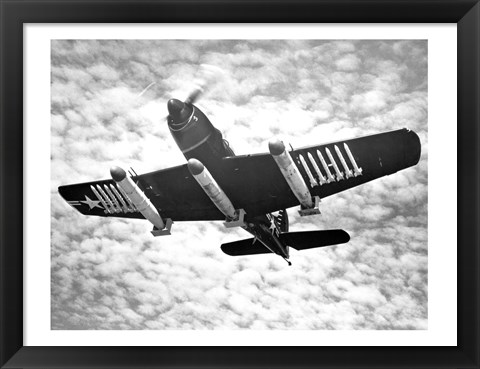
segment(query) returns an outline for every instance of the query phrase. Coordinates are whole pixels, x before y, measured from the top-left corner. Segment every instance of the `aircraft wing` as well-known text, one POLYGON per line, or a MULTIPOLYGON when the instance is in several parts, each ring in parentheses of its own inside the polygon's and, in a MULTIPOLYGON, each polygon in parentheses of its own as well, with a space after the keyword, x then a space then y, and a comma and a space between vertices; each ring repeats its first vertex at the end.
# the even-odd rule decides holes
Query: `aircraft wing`
MULTIPOLYGON (((297 149, 289 152, 312 195, 323 198, 357 186, 383 176, 389 175, 418 163, 421 151, 420 140, 416 133, 406 128, 394 131, 297 149), (351 172, 347 178, 342 160, 351 172), (344 178, 339 180, 335 165, 344 178), (325 166, 330 173, 333 180, 327 181, 328 176, 325 166), (320 174, 326 182, 321 183, 320 174)), ((224 158, 224 172, 230 174, 223 179, 222 186, 236 208, 243 208, 248 215, 264 214, 300 205, 270 154, 262 154, 224 158)))
MULTIPOLYGON (((163 218, 170 218, 174 221, 193 220, 225 220, 225 216, 219 211, 206 195, 190 173, 186 165, 187 164, 144 174, 132 178, 157 209, 163 218)), ((84 215, 144 219, 143 215, 131 206, 118 185, 111 179, 62 186, 58 188, 60 194, 70 205, 84 215)))
MULTIPOLYGON (((418 163, 421 151, 419 138, 413 131, 402 129, 394 131, 347 140, 297 149, 289 152, 312 195, 323 198, 412 166, 418 163)), ((300 205, 270 154, 264 154, 230 157, 222 159, 218 165, 209 167, 210 172, 237 209, 244 209, 248 217, 264 214, 300 205)), ((217 220, 224 220, 225 216, 214 205, 191 175, 186 164, 137 176, 132 178, 155 206, 163 218, 170 218, 174 221, 217 220)), ((73 207, 85 215, 107 216, 144 219, 142 215, 121 203, 121 199, 126 201, 113 180, 104 180, 58 187, 60 194, 73 207)))

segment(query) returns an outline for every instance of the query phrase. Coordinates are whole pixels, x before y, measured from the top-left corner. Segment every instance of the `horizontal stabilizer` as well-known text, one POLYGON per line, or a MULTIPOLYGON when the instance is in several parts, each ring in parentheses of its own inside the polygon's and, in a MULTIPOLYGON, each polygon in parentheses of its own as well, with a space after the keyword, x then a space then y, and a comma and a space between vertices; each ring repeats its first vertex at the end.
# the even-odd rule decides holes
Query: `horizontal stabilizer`
MULTIPOLYGON (((343 230, 335 229, 337 230, 323 230, 313 231, 295 232, 281 233, 280 238, 283 243, 297 250, 301 250, 347 243, 350 239, 349 234, 343 230)), ((223 244, 221 246, 222 251, 227 254, 233 256, 237 256, 261 254, 266 254, 271 252, 259 241, 255 242, 253 238, 252 238, 241 240, 223 244)))
POLYGON ((315 231, 293 232, 284 233, 280 234, 280 239, 287 245, 297 250, 302 250, 333 245, 347 243, 350 239, 349 234, 343 230, 336 229, 334 230, 319 230, 315 231))
POLYGON ((271 252, 259 241, 253 242, 255 238, 250 238, 246 239, 223 244, 221 246, 222 251, 228 255, 235 256, 251 255, 260 254, 266 254, 271 252))

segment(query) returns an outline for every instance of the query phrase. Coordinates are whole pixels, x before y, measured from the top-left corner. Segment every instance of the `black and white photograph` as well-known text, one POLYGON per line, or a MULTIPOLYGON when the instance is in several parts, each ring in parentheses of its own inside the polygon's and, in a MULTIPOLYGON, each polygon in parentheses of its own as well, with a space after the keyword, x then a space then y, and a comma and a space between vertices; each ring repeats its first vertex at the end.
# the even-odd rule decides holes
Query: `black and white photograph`
POLYGON ((51 330, 428 330, 428 40, 129 40, 51 40, 51 330))

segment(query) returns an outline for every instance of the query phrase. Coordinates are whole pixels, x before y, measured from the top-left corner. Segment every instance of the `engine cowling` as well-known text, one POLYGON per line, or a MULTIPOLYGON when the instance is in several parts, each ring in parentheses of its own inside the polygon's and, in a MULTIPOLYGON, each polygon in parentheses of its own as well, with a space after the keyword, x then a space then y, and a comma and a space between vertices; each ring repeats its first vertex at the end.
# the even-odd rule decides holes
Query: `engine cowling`
POLYGON ((172 98, 168 103, 169 116, 167 118, 170 131, 178 146, 187 159, 194 158, 198 159, 207 165, 213 160, 227 156, 233 156, 234 154, 218 129, 216 129, 205 115, 200 109, 192 104, 188 104, 172 98))

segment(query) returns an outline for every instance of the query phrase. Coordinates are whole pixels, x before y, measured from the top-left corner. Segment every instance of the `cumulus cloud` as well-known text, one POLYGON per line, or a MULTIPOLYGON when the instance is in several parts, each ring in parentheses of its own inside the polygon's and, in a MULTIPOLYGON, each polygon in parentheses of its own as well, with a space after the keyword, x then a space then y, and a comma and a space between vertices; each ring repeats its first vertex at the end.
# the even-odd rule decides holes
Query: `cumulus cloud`
POLYGON ((427 126, 427 41, 204 40, 182 41, 61 40, 52 42, 51 191, 51 318, 52 329, 427 329, 427 313, 427 184, 428 135, 427 126), (199 66, 204 63, 220 66, 225 72, 225 78, 197 104, 229 141, 237 154, 267 152, 267 141, 273 136, 281 136, 295 147, 332 141, 406 127, 414 129, 422 140, 422 158, 417 166, 322 200, 322 216, 300 218, 295 208, 289 210, 291 230, 342 228, 351 234, 351 242, 342 245, 291 253, 293 264, 290 268, 281 258, 271 255, 233 258, 222 253, 219 244, 249 237, 243 230, 225 230, 220 222, 175 222, 172 236, 152 238, 146 221, 81 216, 61 199, 57 191, 58 185, 108 178, 108 169, 116 163, 142 173, 181 164, 186 161, 169 134, 165 121, 167 100, 172 97, 185 98, 193 85, 199 66))
POLYGON ((354 54, 348 54, 338 59, 335 63, 335 65, 338 70, 348 71, 352 71, 358 68, 361 62, 360 58, 354 54))

